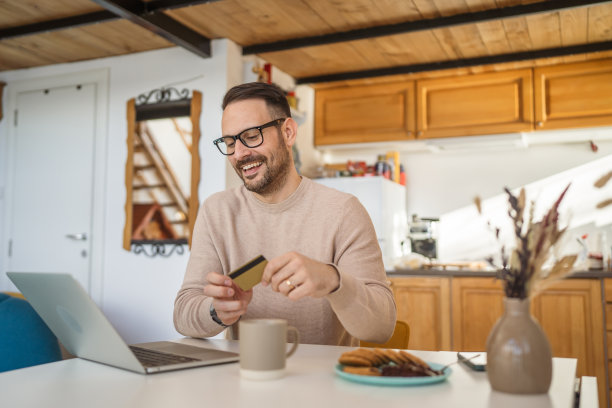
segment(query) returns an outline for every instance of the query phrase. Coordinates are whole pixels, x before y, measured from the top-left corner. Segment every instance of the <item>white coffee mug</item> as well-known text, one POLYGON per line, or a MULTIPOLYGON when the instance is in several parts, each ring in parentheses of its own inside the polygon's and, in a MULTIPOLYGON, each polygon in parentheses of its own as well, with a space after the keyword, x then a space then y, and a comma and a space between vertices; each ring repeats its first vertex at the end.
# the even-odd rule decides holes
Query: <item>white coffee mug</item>
POLYGON ((264 380, 274 379, 282 377, 285 373, 286 359, 294 353, 299 343, 299 333, 296 328, 288 325, 286 320, 280 319, 250 319, 240 321, 239 326, 240 373, 242 377, 247 379, 264 380), (287 333, 293 333, 294 341, 291 349, 287 351, 287 333))

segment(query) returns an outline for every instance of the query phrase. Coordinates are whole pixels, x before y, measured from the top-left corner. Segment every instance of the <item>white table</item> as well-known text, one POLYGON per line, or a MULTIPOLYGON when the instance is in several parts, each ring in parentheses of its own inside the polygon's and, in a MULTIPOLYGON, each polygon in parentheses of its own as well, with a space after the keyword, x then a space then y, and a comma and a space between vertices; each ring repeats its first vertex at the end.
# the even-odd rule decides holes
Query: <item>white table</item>
MULTIPOLYGON (((287 374, 283 379, 268 381, 248 381, 240 378, 238 363, 191 369, 146 376, 79 359, 67 360, 13 371, 0 374, 0 402, 3 407, 56 407, 60 408, 81 407, 228 407, 334 407, 366 408, 417 407, 512 407, 529 408, 558 407, 569 408, 573 406, 576 359, 553 358, 553 381, 548 395, 518 396, 491 391, 486 374, 472 371, 459 364, 452 365, 453 372, 446 382, 419 387, 391 387, 364 385, 345 381, 334 374, 334 367, 340 354, 348 349, 343 347, 307 345, 302 344, 287 363, 287 374)), ((183 343, 234 351, 239 350, 237 341, 181 339, 183 343)), ((412 352, 429 362, 447 363, 456 360, 456 352, 412 352)))

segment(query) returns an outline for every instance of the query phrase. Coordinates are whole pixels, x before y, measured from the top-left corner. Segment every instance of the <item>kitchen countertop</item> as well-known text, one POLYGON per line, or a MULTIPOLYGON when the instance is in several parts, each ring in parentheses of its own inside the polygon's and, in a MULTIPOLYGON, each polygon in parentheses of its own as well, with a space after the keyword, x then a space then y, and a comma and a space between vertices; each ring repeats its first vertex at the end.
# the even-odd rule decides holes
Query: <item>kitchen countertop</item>
MULTIPOLYGON (((403 269, 387 270, 387 277, 405 277, 416 276, 425 277, 429 276, 434 277, 495 277, 496 273, 495 271, 485 270, 473 270, 453 268, 442 269, 440 268, 422 268, 418 269, 403 269)), ((596 270, 588 270, 590 271, 576 272, 567 277, 569 278, 607 278, 612 277, 612 271, 596 270)))

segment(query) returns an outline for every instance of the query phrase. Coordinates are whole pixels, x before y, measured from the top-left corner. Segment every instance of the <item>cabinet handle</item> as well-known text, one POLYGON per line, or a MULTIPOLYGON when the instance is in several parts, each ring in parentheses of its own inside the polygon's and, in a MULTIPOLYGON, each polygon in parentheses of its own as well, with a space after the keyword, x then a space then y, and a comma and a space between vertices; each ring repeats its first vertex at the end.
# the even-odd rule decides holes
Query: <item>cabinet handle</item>
POLYGON ((394 285, 393 284, 393 282, 389 280, 387 280, 386 283, 390 286, 394 285))
POLYGON ((423 133, 423 131, 418 131, 417 133, 417 137, 422 137, 423 133))
POLYGON ((541 121, 537 122, 537 126, 540 127, 544 126, 543 125, 543 123, 544 122, 541 121))

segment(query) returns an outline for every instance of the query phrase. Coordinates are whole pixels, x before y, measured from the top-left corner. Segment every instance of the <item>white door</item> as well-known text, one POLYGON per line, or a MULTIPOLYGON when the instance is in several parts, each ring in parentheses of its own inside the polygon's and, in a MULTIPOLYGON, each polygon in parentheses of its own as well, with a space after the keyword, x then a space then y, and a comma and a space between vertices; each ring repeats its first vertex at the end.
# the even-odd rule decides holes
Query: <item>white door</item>
POLYGON ((85 288, 89 288, 90 257, 91 247, 95 120, 95 84, 84 84, 18 93, 16 103, 15 133, 13 155, 12 211, 10 215, 9 237, 10 255, 8 265, 9 271, 70 272, 85 288))

